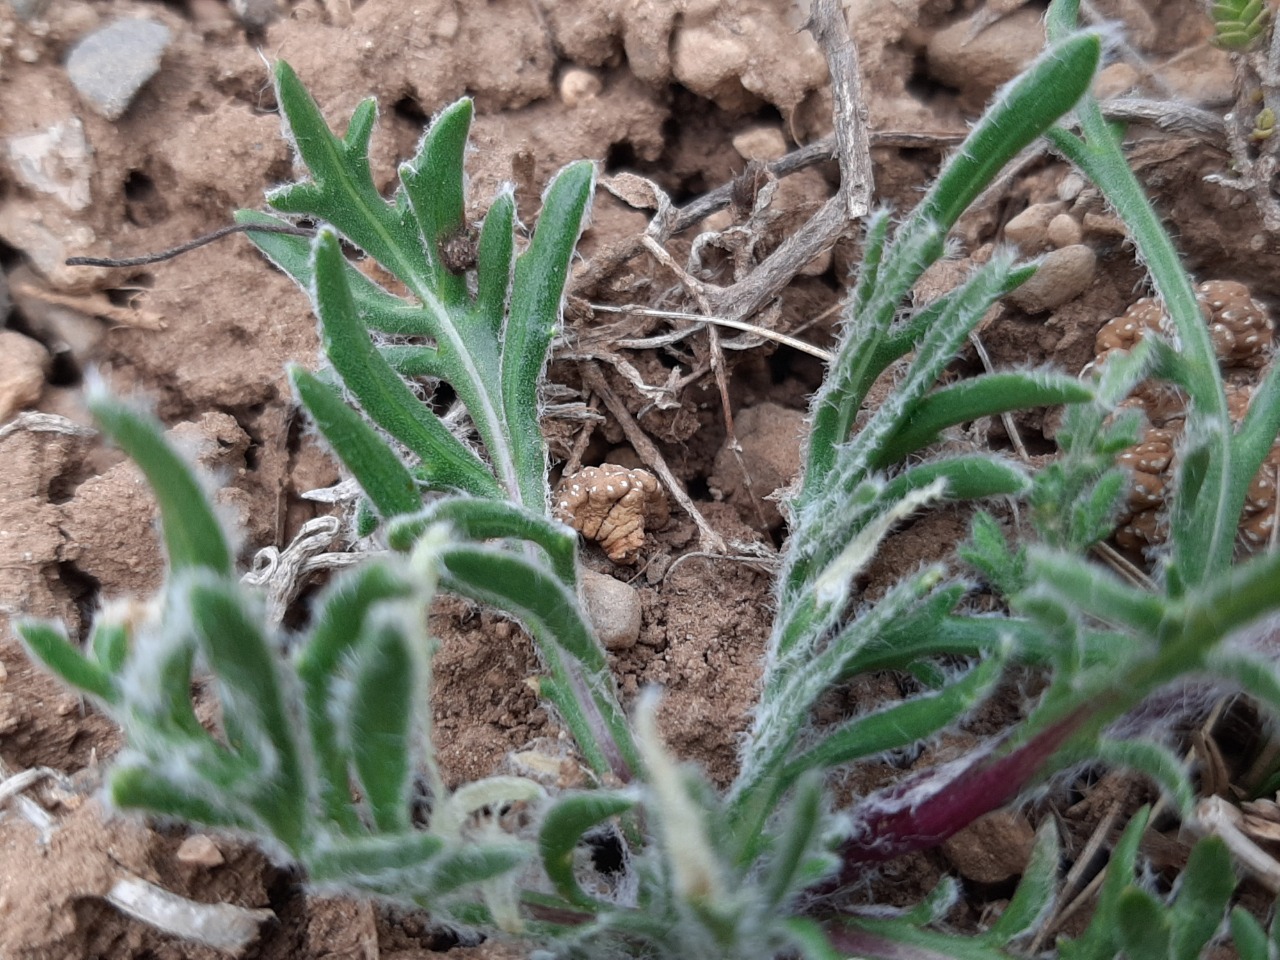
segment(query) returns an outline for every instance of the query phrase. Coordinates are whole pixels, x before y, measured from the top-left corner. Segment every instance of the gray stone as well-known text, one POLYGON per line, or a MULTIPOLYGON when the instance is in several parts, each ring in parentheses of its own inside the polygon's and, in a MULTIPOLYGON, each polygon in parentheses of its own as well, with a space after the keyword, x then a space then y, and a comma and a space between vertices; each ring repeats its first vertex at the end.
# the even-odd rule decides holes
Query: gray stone
POLYGON ((9 4, 20 19, 28 22, 39 18, 46 10, 49 0, 9 0, 9 4))
POLYGON ((171 39, 171 32, 163 24, 147 19, 128 19, 119 21, 88 35, 78 42, 68 57, 66 69, 74 86, 90 107, 108 120, 115 120, 122 116, 139 90, 159 69, 161 58, 171 39))
POLYGON ((276 18, 279 12, 276 0, 232 0, 232 8, 243 25, 250 30, 259 30, 263 28, 276 18))

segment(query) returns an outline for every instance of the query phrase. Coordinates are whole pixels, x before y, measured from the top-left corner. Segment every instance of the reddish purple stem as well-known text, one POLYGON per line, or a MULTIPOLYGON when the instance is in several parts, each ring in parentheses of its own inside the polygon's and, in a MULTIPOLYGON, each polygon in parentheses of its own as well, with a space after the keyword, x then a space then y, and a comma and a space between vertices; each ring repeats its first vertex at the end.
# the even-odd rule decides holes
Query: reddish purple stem
POLYGON ((886 861, 908 853, 933 848, 980 817, 1011 802, 1043 772, 1049 760, 1093 713, 1088 707, 1078 708, 1011 752, 997 756, 992 751, 976 759, 969 757, 928 770, 864 798, 853 807, 853 832, 839 849, 844 865, 835 885, 841 885, 856 879, 855 869, 861 864, 886 861))

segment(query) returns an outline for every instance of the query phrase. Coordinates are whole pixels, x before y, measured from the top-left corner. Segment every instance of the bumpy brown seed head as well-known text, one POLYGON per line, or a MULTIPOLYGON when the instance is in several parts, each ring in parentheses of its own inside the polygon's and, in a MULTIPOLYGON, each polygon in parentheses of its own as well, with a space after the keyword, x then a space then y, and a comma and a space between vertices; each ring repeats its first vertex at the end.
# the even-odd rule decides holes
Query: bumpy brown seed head
POLYGON ((1119 464, 1136 472, 1147 474, 1164 474, 1167 470, 1173 455, 1175 432, 1167 429, 1149 428, 1140 442, 1122 452, 1117 459, 1119 464))
POLYGON ((1273 445, 1262 465, 1253 478, 1246 494, 1244 511, 1247 516, 1274 508, 1276 501, 1277 479, 1280 474, 1280 445, 1273 445))
POLYGON ((1225 389, 1227 400, 1229 417, 1233 423, 1239 423, 1244 417, 1247 412, 1252 397, 1252 387, 1247 385, 1227 383, 1225 389))
POLYGON ((1119 405, 1121 409, 1135 408, 1142 411, 1148 423, 1161 428, 1184 421, 1186 414, 1187 396, 1180 388, 1164 381, 1153 379, 1148 379, 1139 383, 1125 400, 1119 405))
POLYGON ((1157 301, 1145 296, 1129 306, 1122 315, 1111 320, 1100 329, 1095 339, 1095 350, 1099 360, 1112 350, 1130 350, 1150 331, 1160 331, 1164 313, 1157 301))
POLYGON ((1245 545, 1251 552, 1265 550, 1271 543, 1276 520, 1276 513, 1273 509, 1254 514, 1243 521, 1240 526, 1240 535, 1245 545))
POLYGON ((1135 513, 1162 505, 1165 497, 1166 478, 1160 474, 1150 473, 1134 470, 1128 496, 1128 505, 1135 513))
POLYGON ((1166 523, 1159 508, 1152 507, 1134 514, 1118 527, 1114 536, 1116 544, 1123 549, 1139 552, 1148 547, 1163 544, 1167 535, 1166 523))
POLYGON ((646 526, 657 527, 666 522, 668 511, 665 495, 657 479, 646 471, 609 464, 589 467, 562 479, 553 497, 555 517, 573 527, 589 539, 599 542, 611 560, 620 563, 632 563, 644 543, 646 526))
POLYGON ((1180 424, 1172 429, 1147 426, 1138 444, 1126 449, 1117 458, 1117 463, 1131 471, 1131 480, 1124 512, 1115 536, 1117 546, 1137 551, 1163 543, 1165 538, 1165 523, 1160 514, 1171 478, 1180 424))
POLYGON ((1210 330, 1215 352, 1222 364, 1229 366, 1260 367, 1266 362, 1273 339, 1273 323, 1265 308, 1251 297, 1248 287, 1236 281, 1214 280, 1201 283, 1196 292, 1210 330))
MULTIPOLYGON (((1177 386, 1151 378, 1139 384, 1120 406, 1142 409, 1149 426, 1141 442, 1119 455, 1118 462, 1132 471, 1127 510, 1115 535, 1117 545, 1132 550, 1160 544, 1166 539, 1161 509, 1176 466, 1175 440, 1186 413, 1187 398, 1177 386)), ((1257 368, 1268 364, 1274 341, 1274 325, 1264 306, 1252 298, 1247 286, 1236 281, 1210 280, 1197 285, 1196 295, 1220 365, 1225 368, 1257 368)), ((1240 523, 1241 542, 1247 547, 1257 549, 1269 545, 1280 505, 1275 487, 1280 483, 1280 445, 1275 446, 1249 488, 1240 523)), ((1101 328, 1096 337, 1096 365, 1103 364, 1112 351, 1129 351, 1150 332, 1168 331, 1168 320, 1156 299, 1143 297, 1101 328)), ((1226 387, 1230 419, 1237 424, 1247 414, 1251 388, 1228 383, 1226 387)))

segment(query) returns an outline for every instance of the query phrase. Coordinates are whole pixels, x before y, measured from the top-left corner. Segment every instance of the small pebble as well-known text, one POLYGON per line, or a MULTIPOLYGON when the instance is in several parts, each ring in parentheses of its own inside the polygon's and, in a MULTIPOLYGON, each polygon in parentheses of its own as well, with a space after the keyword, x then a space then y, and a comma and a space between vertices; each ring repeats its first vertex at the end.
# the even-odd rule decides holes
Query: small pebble
POLYGON ((44 389, 46 370, 50 360, 48 353, 40 343, 15 331, 3 330, 0 334, 0 424, 5 423, 18 413, 35 405, 44 389))
POLYGON ((88 208, 92 201, 92 179, 94 172, 91 149, 86 138, 81 120, 74 116, 55 121, 43 129, 10 137, 4 142, 12 164, 12 170, 24 184, 42 193, 51 195, 73 212, 88 208))
POLYGON ((1086 213, 1083 219, 1083 228, 1086 234, 1116 237, 1127 237, 1127 228, 1121 219, 1110 214, 1086 213))
POLYGON ((231 6, 243 25, 250 30, 260 30, 269 24, 279 14, 277 0, 231 0, 231 6))
POLYGON ((758 527, 762 521, 771 530, 779 530, 785 521, 776 501, 765 498, 791 483, 800 471, 804 456, 803 438, 807 430, 805 413, 769 402, 742 408, 735 415, 735 430, 738 443, 737 454, 727 438, 716 455, 708 485, 735 506, 744 522, 758 527), (743 463, 750 474, 750 484, 744 483, 743 463))
POLYGON ((780 129, 770 126, 757 126, 745 130, 733 137, 732 144, 737 153, 745 160, 754 160, 766 162, 778 159, 785 155, 787 148, 785 137, 780 129))
POLYGON ((1140 82, 1140 77, 1136 70, 1127 63, 1117 62, 1104 67, 1098 74, 1093 86, 1093 95, 1102 101, 1125 94, 1136 87, 1140 82))
POLYGON ((983 885, 1002 883, 1023 873, 1030 858, 1035 839, 1035 831, 1024 815, 1007 811, 997 811, 980 818, 943 843, 943 852, 963 878, 983 885))
POLYGON ((66 70, 74 86, 90 107, 106 119, 114 121, 123 115, 140 89, 159 69, 162 56, 171 39, 170 30, 161 23, 147 19, 124 19, 89 34, 75 45, 67 59, 66 70))
POLYGON ((216 867, 225 862, 225 858, 215 843, 209 836, 202 834, 195 834, 186 838, 179 846, 175 854, 175 858, 178 862, 190 865, 208 868, 216 867))
POLYGON ((1004 235, 1007 240, 1017 245, 1024 254, 1031 254, 1041 252, 1049 246, 1048 229, 1053 219, 1063 212, 1063 204, 1059 202, 1032 204, 1005 224, 1004 235))
POLYGON ((641 625, 641 602, 638 592, 630 586, 612 577, 585 569, 582 572, 582 594, 588 616, 603 644, 610 652, 628 649, 635 645, 639 637, 641 625))
POLYGON ((1065 202, 1074 201, 1084 189, 1085 181, 1081 175, 1073 171, 1066 174, 1058 184, 1057 193, 1059 199, 1065 202))
POLYGON ((1097 263, 1096 256, 1091 248, 1085 245, 1078 244, 1051 251, 1043 257, 1035 274, 1020 287, 1008 296, 1008 301, 1028 314, 1042 313, 1068 302, 1081 294, 1091 286, 1094 280, 1097 263))
POLYGON ((1044 45, 1044 25, 1040 11, 1027 8, 1016 11, 974 33, 975 20, 981 12, 956 21, 935 33, 929 42, 927 50, 928 69, 932 77, 960 90, 971 100, 983 101, 1001 85, 1013 77, 1040 52, 1044 45))
POLYGON ((602 84, 599 78, 591 71, 580 68, 570 68, 565 71, 560 80, 559 91, 562 102, 571 109, 586 101, 594 99, 602 92, 602 84))
POLYGON ((1055 248, 1062 248, 1081 243, 1083 232, 1080 223, 1068 214, 1063 213, 1056 216, 1050 221, 1047 232, 1048 239, 1055 248))
POLYGON ((746 104, 750 98, 742 88, 738 79, 753 56, 753 51, 747 42, 726 31, 716 29, 712 24, 684 28, 675 34, 671 47, 671 65, 675 79, 699 96, 714 100, 723 108, 746 104))

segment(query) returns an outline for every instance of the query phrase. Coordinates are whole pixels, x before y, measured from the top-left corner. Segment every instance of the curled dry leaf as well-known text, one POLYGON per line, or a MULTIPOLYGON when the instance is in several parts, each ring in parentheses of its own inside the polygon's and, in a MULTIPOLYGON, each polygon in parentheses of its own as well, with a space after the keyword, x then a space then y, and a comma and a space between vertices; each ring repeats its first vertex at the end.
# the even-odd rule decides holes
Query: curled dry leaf
POLYGON ((620 563, 632 563, 644 543, 646 526, 661 527, 669 516, 666 496, 656 477, 642 469, 631 469, 613 464, 604 464, 598 467, 588 467, 563 479, 554 494, 554 513, 556 518, 570 525, 589 539, 599 542, 611 560, 620 563))

